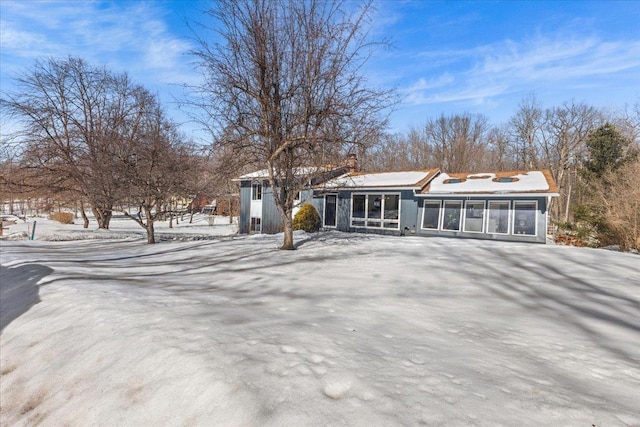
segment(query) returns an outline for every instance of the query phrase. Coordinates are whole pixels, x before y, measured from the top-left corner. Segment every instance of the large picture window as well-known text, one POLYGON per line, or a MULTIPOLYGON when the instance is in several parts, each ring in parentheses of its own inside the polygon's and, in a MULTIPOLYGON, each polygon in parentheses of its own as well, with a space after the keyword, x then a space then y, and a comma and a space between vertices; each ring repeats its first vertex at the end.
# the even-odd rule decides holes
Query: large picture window
POLYGON ((444 208, 442 222, 442 230, 455 231, 460 231, 461 227, 462 201, 444 201, 444 208))
POLYGON ((399 229, 399 194, 356 194, 352 196, 352 206, 351 225, 355 227, 382 228, 399 229))
POLYGON ((533 201, 514 201, 514 208, 513 234, 520 235, 536 235, 536 222, 537 202, 533 201))
POLYGON ((484 201, 467 201, 465 205, 465 211, 464 232, 482 232, 484 223, 484 208, 485 206, 484 201))
POLYGON ((352 226, 357 227, 365 227, 366 209, 366 195, 353 195, 352 200, 352 226))
POLYGON ((440 218, 440 213, 441 201, 425 201, 424 204, 423 214, 422 229, 438 229, 440 218))
POLYGON ((504 234, 509 234, 509 201, 489 201, 489 207, 487 227, 487 233, 504 234))

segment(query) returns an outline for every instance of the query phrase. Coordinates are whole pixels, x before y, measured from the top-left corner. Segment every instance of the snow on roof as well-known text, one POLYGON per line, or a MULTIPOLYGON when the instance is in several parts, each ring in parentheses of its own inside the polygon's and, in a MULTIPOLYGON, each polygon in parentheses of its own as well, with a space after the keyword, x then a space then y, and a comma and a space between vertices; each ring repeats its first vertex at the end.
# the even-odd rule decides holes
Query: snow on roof
POLYGON ((557 193, 558 189, 549 171, 525 171, 478 173, 454 173, 450 174, 442 173, 431 181, 429 185, 422 191, 422 195, 440 194, 481 193, 490 193, 494 194, 509 193, 557 193))
MULTIPOLYGON (((341 167, 331 166, 327 166, 317 167, 300 167, 294 168, 294 172, 295 176, 303 177, 304 176, 310 176, 315 174, 319 174, 330 171, 335 170, 341 167)), ((233 179, 233 181, 238 181, 258 179, 267 179, 269 176, 268 169, 264 169, 248 173, 243 175, 238 178, 233 179)))
POLYGON ((339 188, 368 188, 397 187, 422 188, 438 171, 438 168, 429 170, 392 172, 370 173, 352 173, 333 179, 325 184, 326 187, 339 188))

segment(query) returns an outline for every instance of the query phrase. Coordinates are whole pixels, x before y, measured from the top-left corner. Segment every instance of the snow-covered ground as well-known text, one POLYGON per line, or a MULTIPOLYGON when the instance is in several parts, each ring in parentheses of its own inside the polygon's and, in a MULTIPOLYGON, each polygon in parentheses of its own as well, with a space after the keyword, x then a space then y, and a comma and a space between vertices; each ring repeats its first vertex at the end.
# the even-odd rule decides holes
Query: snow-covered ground
MULTIPOLYGON (((197 232, 180 239, 190 226, 159 230, 168 237, 157 245, 145 245, 143 236, 116 220, 108 232, 83 231, 38 221, 35 240, 0 240, 4 279, 39 278, 39 302, 7 325, 0 335, 0 425, 84 425, 143 426, 169 425, 278 426, 337 425, 360 426, 427 425, 466 426, 611 426, 640 425, 640 259, 637 255, 571 247, 438 238, 388 237, 333 232, 296 235, 298 251, 278 251, 283 236, 235 236, 197 241, 197 232), (44 241, 48 236, 55 240, 77 237, 83 240, 44 241)), ((208 233, 203 225, 202 236, 233 233, 232 227, 208 233)))

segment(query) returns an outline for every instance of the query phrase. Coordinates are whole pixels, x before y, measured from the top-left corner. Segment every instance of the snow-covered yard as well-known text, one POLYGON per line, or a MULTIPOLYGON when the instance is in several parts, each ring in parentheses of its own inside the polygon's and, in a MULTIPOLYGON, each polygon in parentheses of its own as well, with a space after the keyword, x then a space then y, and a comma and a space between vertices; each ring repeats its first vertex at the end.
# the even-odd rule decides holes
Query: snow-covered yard
MULTIPOLYGON (((153 246, 115 221, 112 232, 61 231, 45 221, 35 241, 0 241, 4 279, 39 278, 39 302, 11 322, 0 334, 0 425, 154 425, 293 426, 322 425, 377 426, 408 425, 611 426, 640 425, 640 257, 631 254, 559 246, 417 237, 387 237, 338 233, 296 234, 298 251, 277 251, 282 236, 223 237, 211 241, 170 237, 153 246), (84 240, 41 241, 52 236, 72 238, 75 232, 84 240)), ((190 227, 174 228, 177 237, 190 227)))

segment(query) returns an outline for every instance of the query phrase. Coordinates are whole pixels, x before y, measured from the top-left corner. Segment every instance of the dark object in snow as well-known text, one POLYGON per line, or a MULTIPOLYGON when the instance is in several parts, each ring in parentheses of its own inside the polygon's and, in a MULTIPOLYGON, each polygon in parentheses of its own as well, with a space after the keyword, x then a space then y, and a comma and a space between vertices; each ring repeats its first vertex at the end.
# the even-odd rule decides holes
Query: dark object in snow
POLYGON ((51 268, 38 264, 28 264, 19 267, 9 268, 0 266, 0 331, 4 329, 8 324, 26 312, 32 306, 39 301, 37 282, 52 272, 51 268))

